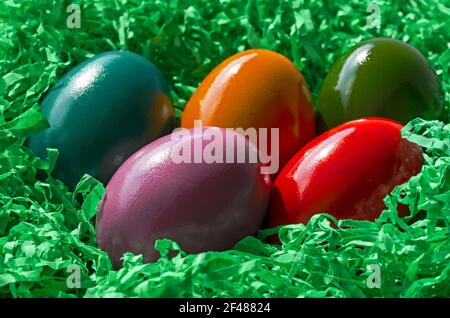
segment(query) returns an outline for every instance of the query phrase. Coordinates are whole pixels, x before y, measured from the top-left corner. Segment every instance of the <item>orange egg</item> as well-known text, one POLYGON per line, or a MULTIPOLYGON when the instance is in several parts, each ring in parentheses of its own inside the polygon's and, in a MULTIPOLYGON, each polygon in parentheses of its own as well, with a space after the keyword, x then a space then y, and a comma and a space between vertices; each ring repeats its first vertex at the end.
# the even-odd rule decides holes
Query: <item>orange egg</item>
POLYGON ((286 163, 303 145, 314 137, 315 131, 314 111, 311 96, 307 85, 301 73, 289 59, 273 51, 261 49, 252 49, 234 55, 224 61, 208 74, 191 98, 185 108, 181 121, 181 126, 185 128, 193 128, 195 120, 201 120, 203 126, 216 126, 226 128, 279 128, 279 157, 280 167, 286 163))

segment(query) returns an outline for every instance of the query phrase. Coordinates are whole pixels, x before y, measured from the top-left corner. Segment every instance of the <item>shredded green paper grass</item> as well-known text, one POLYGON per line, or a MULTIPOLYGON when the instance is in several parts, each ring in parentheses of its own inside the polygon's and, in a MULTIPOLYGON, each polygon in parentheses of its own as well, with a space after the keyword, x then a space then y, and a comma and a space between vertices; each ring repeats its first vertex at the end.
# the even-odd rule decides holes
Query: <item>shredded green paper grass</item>
POLYGON ((289 57, 302 71, 315 97, 319 87, 334 60, 356 43, 377 36, 393 37, 409 42, 425 55, 439 76, 448 106, 450 98, 450 2, 434 0, 369 1, 380 6, 381 29, 367 25, 369 2, 350 0, 323 1, 315 0, 192 0, 111 0, 72 1, 81 7, 81 28, 68 28, 66 22, 68 1, 52 0, 5 0, 0 3, 0 297, 328 297, 450 297, 450 125, 439 122, 411 121, 403 131, 403 136, 425 148, 425 163, 421 172, 406 184, 398 187, 386 199, 387 208, 376 222, 337 220, 327 214, 317 215, 306 225, 293 225, 280 228, 282 245, 264 244, 264 238, 276 231, 267 230, 239 242, 234 250, 187 255, 173 242, 162 239, 156 244, 163 257, 155 263, 143 264, 140 256, 126 254, 123 269, 113 270, 107 255, 96 247, 94 222, 96 207, 104 191, 103 185, 88 176, 84 177, 73 192, 50 175, 59 153, 49 149, 49 162, 38 159, 23 145, 26 137, 47 126, 38 106, 40 99, 62 74, 81 61, 106 50, 125 49, 145 55, 161 68, 170 82, 178 115, 202 78, 219 62, 238 51, 254 47, 273 49, 289 57), (405 218, 398 218, 396 210, 397 203, 408 204, 412 214, 405 218), (72 288, 69 277, 79 267, 81 275, 81 288, 72 288), (370 284, 375 269, 379 268, 379 285, 370 284), (176 251, 175 256, 168 257, 170 251, 176 251))

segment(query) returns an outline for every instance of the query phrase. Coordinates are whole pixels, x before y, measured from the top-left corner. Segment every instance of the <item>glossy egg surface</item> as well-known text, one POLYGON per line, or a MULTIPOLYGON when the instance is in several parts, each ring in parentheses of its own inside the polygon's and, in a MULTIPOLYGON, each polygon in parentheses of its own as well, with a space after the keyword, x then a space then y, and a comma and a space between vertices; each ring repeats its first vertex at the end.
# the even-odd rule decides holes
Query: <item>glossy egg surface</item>
POLYGON ((42 109, 51 127, 29 138, 28 145, 34 153, 42 158, 46 157, 46 148, 58 148, 59 158, 53 174, 72 188, 86 172, 106 183, 127 157, 146 144, 170 132, 173 128, 174 111, 169 96, 169 89, 165 79, 157 67, 144 57, 134 53, 122 51, 104 52, 85 61, 72 69, 59 80, 42 101, 42 109))
MULTIPOLYGON (((223 163, 201 160, 203 151, 209 152, 211 141, 206 138, 203 130, 190 129, 191 134, 181 139, 173 139, 173 134, 165 136, 139 150, 126 161, 114 175, 108 185, 97 215, 97 242, 100 247, 108 252, 115 265, 120 267, 120 259, 124 252, 132 252, 144 255, 144 261, 155 261, 159 255, 153 246, 157 239, 169 238, 179 243, 184 250, 191 253, 228 249, 245 236, 255 234, 261 225, 267 211, 270 191, 270 177, 260 173, 260 164, 256 162, 232 163, 225 163, 225 156, 223 163), (183 152, 183 146, 192 161, 179 162, 173 159, 173 153, 183 152)), ((223 140, 236 140, 233 150, 236 155, 239 149, 248 154, 257 154, 256 147, 240 134, 221 128, 210 128, 202 127, 223 140)))

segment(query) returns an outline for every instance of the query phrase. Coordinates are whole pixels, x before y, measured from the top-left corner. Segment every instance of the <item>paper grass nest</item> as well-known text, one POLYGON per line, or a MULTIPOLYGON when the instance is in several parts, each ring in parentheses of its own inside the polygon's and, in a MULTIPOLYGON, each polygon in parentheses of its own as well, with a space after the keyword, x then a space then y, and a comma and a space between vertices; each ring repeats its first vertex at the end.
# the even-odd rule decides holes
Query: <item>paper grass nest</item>
POLYGON ((97 205, 104 191, 103 185, 89 176, 84 177, 73 192, 51 175, 58 152, 50 152, 48 163, 36 158, 23 144, 26 137, 47 126, 40 111, 39 100, 60 76, 77 63, 103 51, 123 49, 143 54, 159 66, 170 82, 178 115, 203 77, 222 60, 238 51, 254 47, 271 49, 287 56, 302 70, 315 98, 319 87, 333 62, 353 45, 369 38, 383 36, 407 41, 423 53, 437 72, 445 94, 446 106, 450 101, 450 4, 437 0, 373 1, 381 10, 381 29, 368 26, 368 4, 363 1, 280 0, 276 1, 194 0, 158 0, 73 1, 81 7, 81 28, 68 28, 66 24, 68 2, 57 0, 9 0, 0 2, 0 297, 373 297, 450 297, 450 125, 435 121, 414 120, 403 129, 403 136, 425 148, 425 162, 421 172, 407 183, 396 188, 385 200, 387 208, 376 222, 344 220, 339 222, 328 214, 317 215, 306 225, 286 226, 280 230, 282 245, 265 244, 262 239, 276 230, 267 230, 241 241, 233 250, 187 255, 173 242, 163 239, 156 244, 163 257, 155 263, 143 264, 140 256, 126 254, 122 270, 113 270, 107 255, 96 247, 94 220, 97 205), (372 264, 379 266, 381 277, 380 288, 373 288, 367 282, 372 264), (66 281, 74 265, 81 270, 81 288, 72 288, 66 281), (401 219, 397 216, 396 205, 400 202, 409 206, 412 216, 401 219), (178 251, 175 257, 167 257, 170 250, 178 251), (44 174, 43 181, 37 181, 37 173, 44 174))

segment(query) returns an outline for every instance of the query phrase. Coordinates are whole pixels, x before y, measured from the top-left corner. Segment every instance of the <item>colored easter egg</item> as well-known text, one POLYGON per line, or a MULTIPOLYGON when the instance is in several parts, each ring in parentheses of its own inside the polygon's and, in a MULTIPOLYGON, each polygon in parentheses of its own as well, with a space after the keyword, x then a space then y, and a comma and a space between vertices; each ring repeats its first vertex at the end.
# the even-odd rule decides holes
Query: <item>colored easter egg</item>
POLYGON ((125 251, 143 255, 145 261, 155 261, 159 255, 154 248, 155 240, 167 238, 176 241, 185 251, 193 253, 213 250, 218 251, 228 249, 245 236, 254 234, 261 225, 267 211, 270 192, 270 177, 266 174, 261 174, 261 165, 258 160, 250 161, 257 153, 256 146, 243 136, 233 131, 215 127, 211 128, 183 129, 189 133, 182 138, 174 138, 174 133, 163 137, 139 150, 123 163, 107 185, 106 192, 98 209, 97 218, 97 242, 99 247, 108 252, 115 266, 120 266, 120 259, 125 251), (209 150, 212 141, 205 136, 209 134, 224 141, 213 151, 209 150), (240 163, 236 159, 240 150, 248 157, 246 161, 240 163), (189 154, 186 160, 174 159, 174 153, 189 154), (209 151, 220 156, 215 159, 201 154, 209 151), (233 160, 227 160, 227 151, 231 151, 233 160), (226 146, 231 141, 232 145, 226 146))
POLYGON ((76 66, 61 78, 45 97, 42 102, 42 109, 49 123, 49 128, 31 137, 27 144, 35 154, 42 158, 46 157, 46 148, 58 148, 59 158, 53 174, 63 181, 70 187, 74 187, 81 177, 86 173, 106 183, 125 159, 150 141, 170 132, 173 128, 174 111, 169 96, 169 89, 165 79, 156 66, 142 56, 134 53, 122 51, 113 51, 100 54, 76 66))
POLYGON ((181 121, 182 127, 190 128, 194 126, 194 120, 201 120, 203 125, 230 128, 269 128, 279 128, 279 161, 281 166, 307 142, 314 137, 315 131, 314 111, 310 94, 308 87, 301 73, 289 59, 273 51, 260 49, 253 49, 236 54, 225 60, 209 73, 199 86, 187 104, 183 113, 181 121))
POLYGON ((436 75, 425 58, 417 49, 406 43, 398 40, 387 38, 375 38, 354 47, 333 65, 320 89, 316 107, 319 115, 317 127, 321 132, 348 121, 365 117, 380 117, 389 118, 405 124, 412 119, 418 117, 425 119, 447 119, 448 115, 444 110, 440 86, 436 75))
POLYGON ((389 119, 373 118, 367 118, 353 121, 343 124, 315 138, 298 152, 288 163, 280 173, 274 183, 272 190, 269 226, 273 227, 284 224, 305 223, 316 213, 328 213, 339 219, 375 220, 385 208, 383 199, 398 185, 404 183, 420 171, 422 163, 422 151, 419 146, 401 138, 402 125, 389 119))

